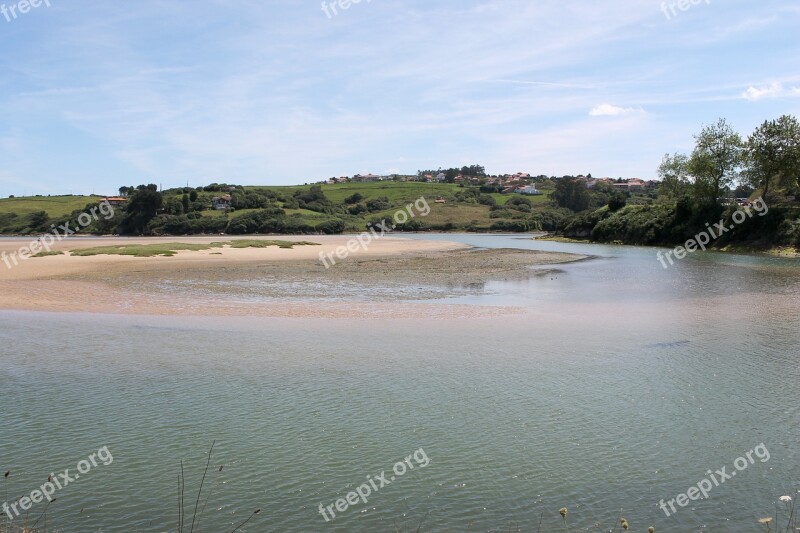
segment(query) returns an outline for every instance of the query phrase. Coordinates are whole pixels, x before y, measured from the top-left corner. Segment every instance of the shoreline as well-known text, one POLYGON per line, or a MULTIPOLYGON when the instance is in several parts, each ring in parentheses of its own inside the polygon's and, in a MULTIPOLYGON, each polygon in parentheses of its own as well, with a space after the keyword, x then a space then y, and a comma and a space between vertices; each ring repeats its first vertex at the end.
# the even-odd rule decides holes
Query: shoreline
MULTIPOLYGON (((172 256, 140 257, 113 255, 31 257, 10 270, 0 263, 0 310, 149 315, 302 317, 357 318, 376 316, 397 318, 440 315, 477 316, 520 313, 523 309, 447 303, 454 298, 481 294, 488 281, 518 280, 549 272, 544 267, 588 259, 582 255, 509 249, 484 250, 453 242, 383 237, 326 270, 319 257, 344 245, 353 238, 345 236, 279 237, 280 241, 312 243, 291 248, 235 248, 228 246, 177 252, 172 256)), ((223 241, 276 241, 276 237, 260 239, 213 236, 182 238, 105 238, 65 240, 52 247, 54 251, 74 251, 97 247, 163 244, 203 245, 223 241)), ((0 252, 10 252, 20 241, 0 238, 0 252)))
MULTIPOLYGON (((765 257, 775 257, 795 259, 800 257, 800 250, 795 249, 790 246, 774 246, 766 248, 762 247, 743 245, 734 245, 730 244, 719 248, 709 247, 704 252, 712 252, 726 254, 732 254, 747 255, 765 257)), ((637 248, 667 249, 673 249, 668 245, 653 245, 631 244, 620 242, 605 242, 593 241, 586 239, 560 236, 552 233, 539 237, 534 237, 530 240, 537 240, 569 244, 582 244, 604 246, 627 246, 637 248)), ((675 246, 680 246, 680 242, 675 246)))

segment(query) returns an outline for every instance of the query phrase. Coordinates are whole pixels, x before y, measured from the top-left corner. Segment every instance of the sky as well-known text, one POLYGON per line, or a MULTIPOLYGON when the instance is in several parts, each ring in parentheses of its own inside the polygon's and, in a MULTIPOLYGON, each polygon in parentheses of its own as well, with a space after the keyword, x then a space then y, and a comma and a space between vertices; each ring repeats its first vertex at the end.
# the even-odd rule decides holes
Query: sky
POLYGON ((694 136, 703 126, 723 116, 744 136, 765 120, 785 114, 800 115, 800 4, 795 0, 686 0, 681 4, 656 0, 363 0, 357 3, 311 0, 138 0, 134 1, 40 0, 35 8, 15 0, 0 0, 0 196, 40 194, 114 194, 120 186, 154 182, 166 188, 215 182, 274 185, 303 183, 358 173, 388 174, 482 163, 491 174, 515 173, 652 178, 663 154, 691 150, 694 136))

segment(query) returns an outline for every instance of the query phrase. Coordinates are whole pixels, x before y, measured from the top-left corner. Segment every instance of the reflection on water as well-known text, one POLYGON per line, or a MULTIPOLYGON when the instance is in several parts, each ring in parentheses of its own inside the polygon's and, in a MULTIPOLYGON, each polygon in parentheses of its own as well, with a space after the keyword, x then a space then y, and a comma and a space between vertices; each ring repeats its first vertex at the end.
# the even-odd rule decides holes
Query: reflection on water
POLYGON ((777 498, 800 485, 798 365, 798 269, 794 261, 709 254, 688 259, 665 272, 650 249, 541 243, 500 236, 445 236, 484 246, 546 248, 595 254, 599 259, 569 265, 519 283, 488 283, 481 294, 465 294, 446 302, 523 306, 530 311, 520 316, 464 320, 292 320, 225 318, 191 319, 0 313, 2 352, 0 400, 4 424, 0 445, 1 468, 13 470, 6 492, 20 496, 101 446, 109 446, 115 461, 63 490, 48 512, 48 522, 72 531, 174 531, 177 520, 177 476, 184 458, 190 514, 211 440, 219 439, 207 484, 212 497, 201 520, 204 531, 230 531, 256 508, 263 509, 245 531, 417 531, 514 531, 534 531, 544 510, 543 531, 560 531, 559 507, 569 507, 571 528, 613 527, 622 513, 636 530, 734 532, 754 531, 757 519, 774 513, 777 498), (421 447, 431 459, 431 465, 380 490, 368 500, 325 524, 317 509, 421 447), (772 456, 667 519, 657 505, 661 499, 670 499, 763 441, 772 456))

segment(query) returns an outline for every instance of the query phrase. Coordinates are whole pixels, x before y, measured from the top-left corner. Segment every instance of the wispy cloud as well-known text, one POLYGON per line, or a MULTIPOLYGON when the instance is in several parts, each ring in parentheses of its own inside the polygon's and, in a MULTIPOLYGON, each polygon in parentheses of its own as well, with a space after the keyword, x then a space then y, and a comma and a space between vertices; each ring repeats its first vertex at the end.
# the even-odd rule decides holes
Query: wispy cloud
POLYGON ((591 109, 589 115, 594 117, 607 116, 622 116, 638 114, 643 114, 646 112, 641 108, 625 107, 621 107, 606 103, 605 104, 601 104, 591 109))

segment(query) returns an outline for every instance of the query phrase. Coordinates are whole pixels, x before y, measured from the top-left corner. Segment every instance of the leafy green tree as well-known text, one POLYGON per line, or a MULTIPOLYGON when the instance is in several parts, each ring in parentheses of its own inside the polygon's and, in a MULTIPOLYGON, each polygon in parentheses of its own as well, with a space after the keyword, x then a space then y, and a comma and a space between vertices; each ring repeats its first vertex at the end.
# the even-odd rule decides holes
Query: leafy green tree
POLYGON ((745 151, 745 175, 750 185, 756 188, 761 188, 764 198, 768 195, 771 185, 795 188, 800 186, 800 124, 795 116, 783 115, 778 120, 766 121, 751 134, 747 141, 745 151))
POLYGON ((147 186, 141 185, 137 189, 130 197, 125 208, 125 214, 120 225, 120 230, 121 234, 135 234, 140 235, 144 233, 149 223, 156 215, 163 203, 163 197, 158 191, 157 186, 152 184, 147 186))
POLYGON ((37 211, 29 214, 29 227, 36 231, 43 231, 47 226, 49 222, 50 218, 46 211, 37 211))
POLYGON ((741 164, 743 160, 743 142, 739 134, 735 132, 725 119, 720 119, 715 123, 704 127, 699 134, 695 136, 696 144, 688 163, 688 169, 695 179, 695 186, 698 196, 706 199, 710 202, 716 202, 725 188, 730 187, 738 177, 741 164))
POLYGON ((571 177, 567 177, 557 180, 554 191, 551 196, 558 206, 577 212, 583 211, 589 208, 591 199, 588 191, 584 182, 571 177))
POLYGON ((608 205, 609 210, 613 212, 617 211, 625 207, 627 203, 627 198, 624 193, 619 192, 615 192, 609 200, 608 205))
POLYGON ((672 155, 667 154, 663 157, 657 171, 658 175, 661 180, 660 191, 661 194, 671 199, 677 199, 682 197, 687 194, 691 185, 691 178, 689 172, 689 158, 684 154, 676 153, 672 155))
POLYGON ((196 190, 192 190, 190 193, 189 198, 190 202, 196 202, 198 198, 198 193, 196 190))

